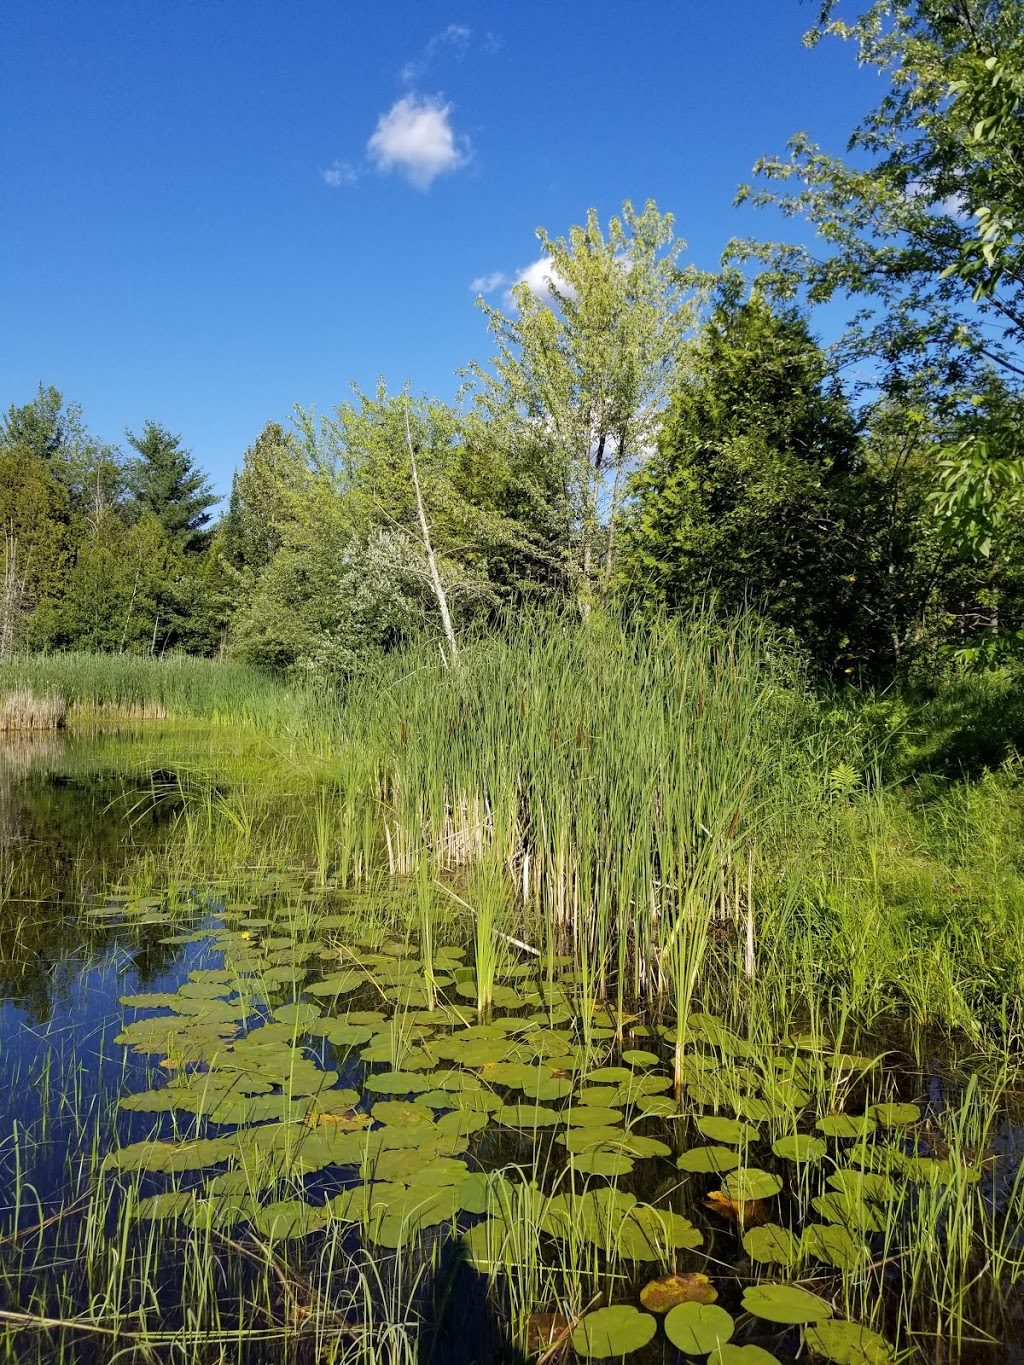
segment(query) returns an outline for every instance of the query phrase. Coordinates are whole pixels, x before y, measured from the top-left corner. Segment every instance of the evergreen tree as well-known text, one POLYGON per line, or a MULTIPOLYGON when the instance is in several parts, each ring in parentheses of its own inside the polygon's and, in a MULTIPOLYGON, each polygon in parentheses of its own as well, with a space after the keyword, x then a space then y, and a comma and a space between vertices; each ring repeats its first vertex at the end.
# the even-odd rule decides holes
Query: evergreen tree
POLYGON ((776 313, 757 297, 741 305, 724 298, 692 345, 659 442, 659 450, 630 483, 628 510, 623 520, 620 580, 629 596, 687 608, 712 590, 724 606, 765 608, 781 625, 795 630, 824 664, 847 667, 859 662, 865 645, 861 605, 866 591, 861 572, 864 549, 863 525, 852 513, 860 490, 855 426, 843 395, 829 378, 827 359, 796 312, 776 313))
POLYGON ((210 511, 217 501, 206 476, 195 466, 191 452, 182 448, 181 438, 155 422, 147 420, 140 436, 127 430, 128 441, 139 455, 129 468, 128 485, 139 514, 149 510, 158 517, 170 538, 186 551, 198 552, 206 549, 211 532, 205 529, 211 520, 210 511))

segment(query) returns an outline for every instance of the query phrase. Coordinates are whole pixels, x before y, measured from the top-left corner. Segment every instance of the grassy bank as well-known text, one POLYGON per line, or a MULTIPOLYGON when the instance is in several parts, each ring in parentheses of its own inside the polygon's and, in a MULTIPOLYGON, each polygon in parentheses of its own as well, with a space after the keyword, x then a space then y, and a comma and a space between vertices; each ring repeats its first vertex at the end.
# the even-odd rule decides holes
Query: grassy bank
POLYGON ((74 724, 97 716, 142 720, 196 720, 263 726, 276 729, 329 724, 329 713, 320 694, 261 669, 238 663, 181 656, 155 657, 67 652, 0 659, 0 713, 13 697, 36 699, 34 706, 21 706, 27 716, 38 713, 49 703, 63 722, 74 724))

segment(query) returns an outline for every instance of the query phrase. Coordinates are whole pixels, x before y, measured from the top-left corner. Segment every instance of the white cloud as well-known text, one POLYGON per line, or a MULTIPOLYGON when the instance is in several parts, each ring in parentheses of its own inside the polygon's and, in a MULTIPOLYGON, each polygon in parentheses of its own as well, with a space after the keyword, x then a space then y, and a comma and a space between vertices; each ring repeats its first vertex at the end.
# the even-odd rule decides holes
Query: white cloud
POLYGON ((325 183, 332 188, 350 187, 356 184, 358 180, 358 172, 349 162, 342 160, 336 160, 332 166, 320 172, 325 183))
MULTIPOLYGON (((405 84, 411 84, 426 73, 440 54, 446 51, 454 55, 457 60, 462 60, 468 53, 472 32, 468 27, 457 24, 449 24, 446 28, 431 37, 418 57, 407 62, 401 69, 400 78, 405 84)), ((488 40, 493 35, 487 35, 488 40)))
POLYGON ((504 302, 507 307, 515 308, 514 288, 520 284, 525 283, 533 295, 542 302, 551 300, 552 285, 568 298, 574 297, 575 291, 552 267, 551 257, 545 255, 519 270, 512 276, 502 271, 496 271, 473 278, 469 288, 476 294, 487 294, 505 286, 504 302))
POLYGON ((465 140, 457 139, 450 122, 451 106, 429 97, 421 98, 412 93, 397 101, 389 111, 380 116, 376 129, 367 144, 367 149, 377 168, 384 173, 397 168, 418 188, 426 190, 438 175, 460 168, 469 159, 465 140))
POLYGON ((504 285, 509 283, 508 275, 501 271, 497 271, 477 277, 470 283, 470 289, 477 294, 487 294, 504 285))
POLYGON ((553 270, 551 256, 542 256, 521 270, 514 279, 514 284, 525 283, 534 296, 542 301, 550 297, 552 284, 564 293, 571 293, 563 279, 553 270))

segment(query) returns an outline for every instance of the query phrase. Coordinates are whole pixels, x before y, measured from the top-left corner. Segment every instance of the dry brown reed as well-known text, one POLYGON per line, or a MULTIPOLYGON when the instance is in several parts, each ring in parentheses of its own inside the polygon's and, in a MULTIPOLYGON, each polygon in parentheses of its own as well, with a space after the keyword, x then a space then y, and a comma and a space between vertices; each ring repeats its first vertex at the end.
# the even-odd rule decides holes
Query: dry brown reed
POLYGON ((8 693, 0 702, 0 732, 52 731, 64 727, 67 717, 67 706, 63 699, 49 692, 41 696, 26 688, 18 688, 8 693))

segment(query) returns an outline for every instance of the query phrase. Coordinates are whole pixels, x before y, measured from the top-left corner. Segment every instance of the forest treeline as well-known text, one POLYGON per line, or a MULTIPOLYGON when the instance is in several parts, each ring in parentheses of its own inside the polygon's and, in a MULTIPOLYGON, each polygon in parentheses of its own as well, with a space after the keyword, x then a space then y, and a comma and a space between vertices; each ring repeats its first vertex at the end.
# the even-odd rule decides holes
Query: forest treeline
POLYGON ((887 77, 887 93, 836 157, 798 135, 783 155, 761 161, 739 199, 781 210, 804 242, 732 241, 717 273, 687 265, 673 219, 650 202, 601 224, 594 210, 563 239, 537 233, 550 275, 539 295, 521 282, 500 309, 481 302, 491 342, 490 360, 469 363, 455 403, 380 387, 322 415, 298 410, 287 422, 269 421, 240 459, 228 505, 216 516, 212 488, 179 436, 155 421, 127 435, 123 450, 92 437, 77 406, 48 386, 10 406, 0 428, 0 653, 58 649, 219 654, 274 667, 342 674, 428 630, 453 654, 464 636, 536 605, 630 614, 688 609, 712 597, 726 610, 750 605, 791 635, 823 674, 884 680, 957 656, 982 662, 1020 649, 1024 636, 1024 534, 1022 528, 1024 374, 1024 0, 879 0, 854 20, 839 20, 826 2, 810 42, 838 35, 887 77), (841 338, 823 348, 818 309, 838 302, 848 322, 841 338))

